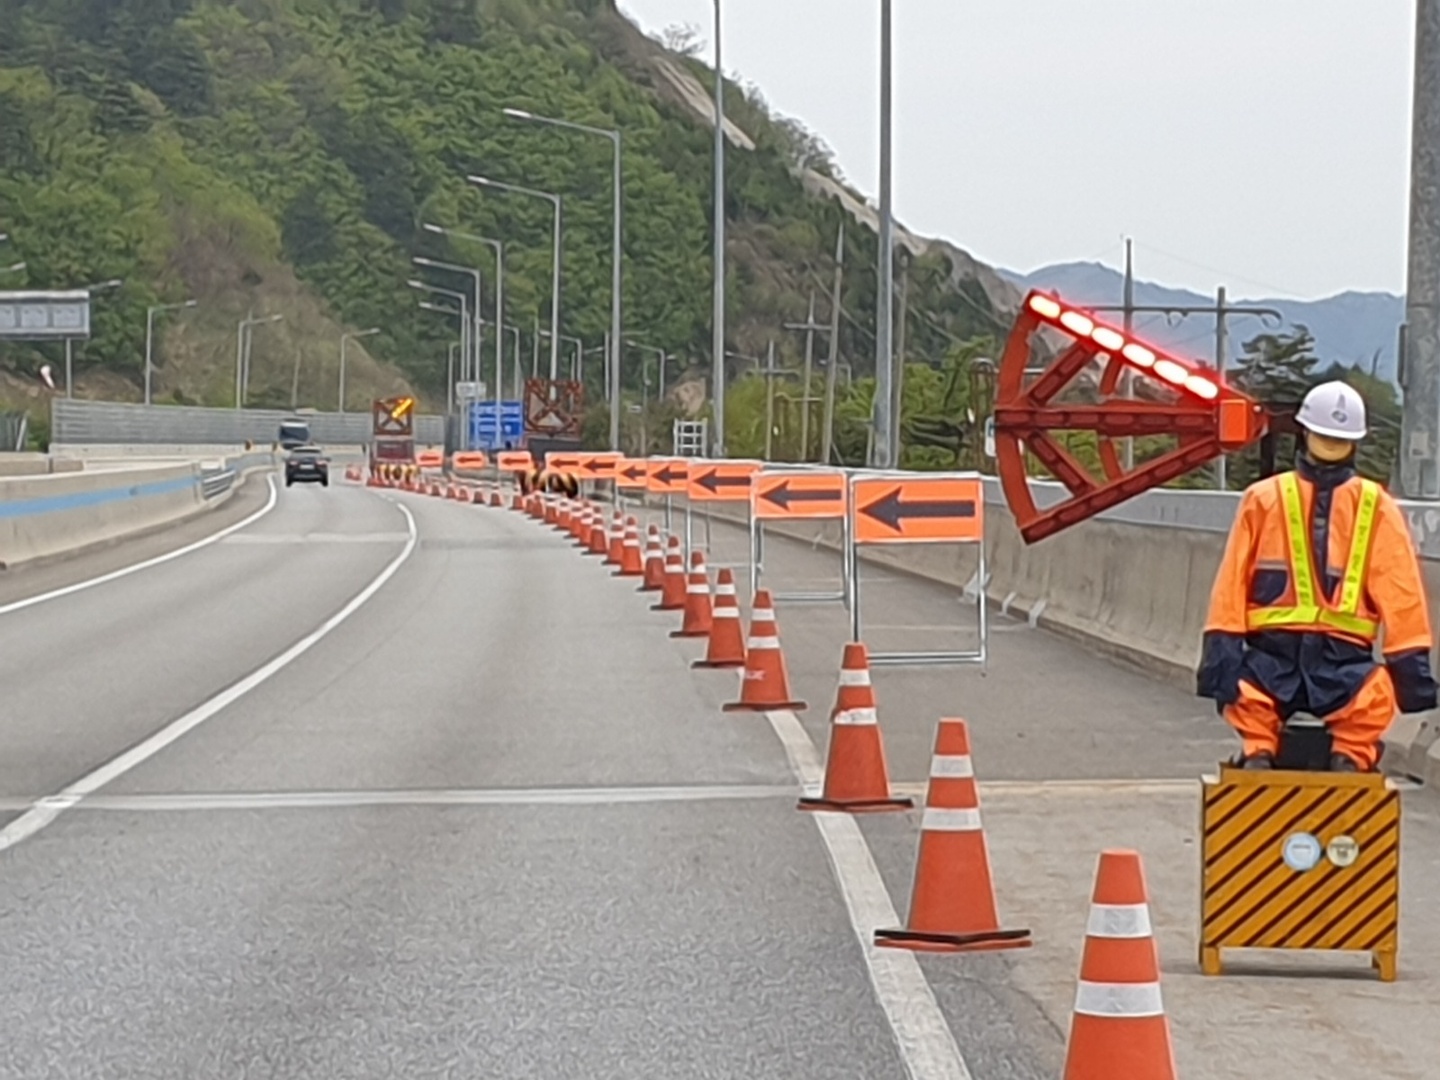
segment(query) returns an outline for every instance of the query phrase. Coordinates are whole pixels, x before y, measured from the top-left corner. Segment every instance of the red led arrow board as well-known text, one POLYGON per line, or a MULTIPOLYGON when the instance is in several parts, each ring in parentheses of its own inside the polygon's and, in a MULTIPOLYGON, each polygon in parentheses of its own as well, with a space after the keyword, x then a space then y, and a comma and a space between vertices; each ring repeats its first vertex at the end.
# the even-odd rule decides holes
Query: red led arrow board
POLYGON ((855 480, 853 491, 855 514, 855 542, 861 544, 946 542, 980 542, 983 538, 983 487, 977 478, 935 477, 896 478, 872 477, 855 480))
POLYGON ((650 492, 662 494, 685 494, 688 476, 688 462, 683 459, 658 459, 651 461, 647 477, 647 487, 650 492))
POLYGON ((687 493, 690 500, 698 502, 744 502, 750 499, 752 480, 761 467, 759 462, 692 462, 690 466, 687 493))
POLYGON ((754 477, 752 506, 754 517, 760 520, 811 518, 843 518, 846 511, 846 478, 841 472, 760 472, 754 477))
POLYGON ((649 468, 650 463, 645 459, 623 458, 618 462, 614 475, 617 485, 622 488, 633 489, 642 489, 647 488, 649 468))

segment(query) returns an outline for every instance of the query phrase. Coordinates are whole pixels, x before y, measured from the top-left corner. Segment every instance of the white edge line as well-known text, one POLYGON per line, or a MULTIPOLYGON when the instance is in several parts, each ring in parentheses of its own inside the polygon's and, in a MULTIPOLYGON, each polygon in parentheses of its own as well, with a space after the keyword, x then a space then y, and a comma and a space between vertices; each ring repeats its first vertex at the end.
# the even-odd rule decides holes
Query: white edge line
MULTIPOLYGON (((878 948, 873 943, 874 929, 901 924, 866 841, 854 818, 847 814, 819 812, 813 815, 827 850, 876 994, 896 1039, 897 1048, 911 1080, 974 1080, 960 1049, 913 952, 878 948)), ((824 771, 816 748, 793 711, 766 713, 798 779, 808 788, 821 783, 824 771)))
POLYGON ((0 832, 0 851, 4 851, 38 832, 84 798, 145 761, 271 678, 305 653, 343 623, 378 592, 408 559, 416 547, 418 533, 413 515, 402 503, 394 502, 407 521, 408 540, 400 553, 367 586, 320 626, 277 656, 227 688, 126 751, 77 780, 55 795, 41 800, 31 809, 6 825, 0 832))
POLYGON ((264 507, 244 519, 200 540, 170 552, 92 578, 41 594, 0 606, 0 616, 79 592, 176 559, 213 544, 257 521, 273 510, 279 498, 273 473, 267 476, 269 497, 264 507))

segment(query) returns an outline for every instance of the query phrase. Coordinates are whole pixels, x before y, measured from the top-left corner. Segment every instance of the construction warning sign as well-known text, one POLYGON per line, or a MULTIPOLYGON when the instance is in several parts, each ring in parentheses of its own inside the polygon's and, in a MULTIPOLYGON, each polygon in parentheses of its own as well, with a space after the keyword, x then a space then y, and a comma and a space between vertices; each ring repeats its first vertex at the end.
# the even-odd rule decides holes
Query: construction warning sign
POLYGON ((645 459, 623 458, 617 463, 614 475, 617 485, 622 488, 635 489, 642 489, 647 488, 649 468, 649 461, 645 459))
POLYGON ((949 542, 981 542, 983 538, 983 490, 981 481, 974 477, 860 477, 853 482, 855 541, 859 544, 949 542))
POLYGON ((598 452, 578 454, 578 475, 580 479, 595 480, 610 480, 614 478, 617 467, 623 456, 617 452, 598 452))
POLYGON ((482 451, 455 452, 452 458, 452 464, 454 469, 462 471, 477 471, 485 469, 489 463, 487 455, 482 451))
POLYGON ((847 508, 845 475, 837 471, 814 471, 810 472, 758 472, 753 479, 753 514, 756 519, 765 520, 807 518, 844 518, 847 508))
POLYGON ((753 477, 761 467, 759 462, 739 461, 696 461, 690 463, 687 488, 687 494, 690 500, 698 502, 749 501, 753 477))
POLYGON ((534 466, 533 459, 529 451, 512 451, 501 451, 497 456, 497 466, 501 471, 510 472, 530 472, 534 466))
POLYGON ((567 453, 561 454, 551 453, 546 455, 545 464, 547 471, 558 473, 574 473, 581 467, 582 455, 574 453, 567 453))
POLYGON ((651 462, 647 477, 647 487, 650 492, 664 494, 685 494, 689 472, 688 462, 682 459, 659 459, 651 462))

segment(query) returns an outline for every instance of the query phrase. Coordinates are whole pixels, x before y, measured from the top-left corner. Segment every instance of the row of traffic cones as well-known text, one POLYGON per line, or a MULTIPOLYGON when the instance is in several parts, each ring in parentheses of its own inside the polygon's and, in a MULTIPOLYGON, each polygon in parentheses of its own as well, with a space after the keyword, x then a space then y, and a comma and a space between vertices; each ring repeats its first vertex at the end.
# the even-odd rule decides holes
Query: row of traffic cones
MULTIPOLYGON (((1140 855, 1132 851, 1105 851, 1099 859, 1066 1058, 1063 1080, 1176 1080, 1168 1023, 1161 1001, 1158 961, 1140 855)), ((695 669, 742 669, 740 699, 722 707, 728 712, 805 709, 791 692, 771 595, 762 588, 755 593, 748 637, 743 633, 733 571, 720 568, 712 597, 703 551, 691 551, 687 573, 680 539, 649 525, 642 550, 638 522, 615 511, 607 522, 604 510, 585 501, 559 506, 547 519, 544 500, 526 508, 570 534, 579 547, 614 567, 614 575, 641 579, 637 591, 661 594, 651 610, 682 611, 682 625, 670 636, 708 640, 704 658, 691 663, 695 669)), ((874 946, 933 952, 962 952, 1029 947, 1030 931, 1001 926, 966 721, 946 718, 938 726, 922 817, 910 906, 904 927, 875 930, 874 946)), ((914 801, 892 794, 866 647, 859 643, 846 644, 831 722, 825 773, 821 793, 799 799, 801 810, 864 813, 911 809, 914 801)))

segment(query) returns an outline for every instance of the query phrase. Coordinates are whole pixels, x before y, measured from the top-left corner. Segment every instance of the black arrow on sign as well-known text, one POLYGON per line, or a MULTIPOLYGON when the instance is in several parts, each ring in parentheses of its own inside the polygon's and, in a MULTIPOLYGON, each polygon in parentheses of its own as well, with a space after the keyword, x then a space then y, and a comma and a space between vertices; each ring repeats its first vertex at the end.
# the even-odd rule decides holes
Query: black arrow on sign
POLYGON ((786 511, 792 503, 817 502, 838 502, 841 498, 841 491, 822 491, 798 489, 791 491, 788 480, 783 482, 775 489, 762 493, 761 497, 786 511))
POLYGON ((901 523, 908 519, 970 519, 976 516, 976 503, 972 500, 904 502, 901 497, 903 489, 897 488, 867 506, 860 508, 860 512, 884 524, 894 531, 902 531, 901 523))
POLYGON ((687 473, 674 471, 670 466, 666 466, 662 471, 652 474, 661 484, 668 484, 686 479, 687 473))
POLYGON ((642 466, 630 466, 620 471, 620 475, 631 480, 639 480, 646 476, 646 468, 642 466))
POLYGON ((712 470, 698 478, 696 483, 714 494, 718 494, 719 489, 723 487, 748 487, 751 481, 749 476, 737 476, 723 477, 718 474, 718 470, 712 470))

